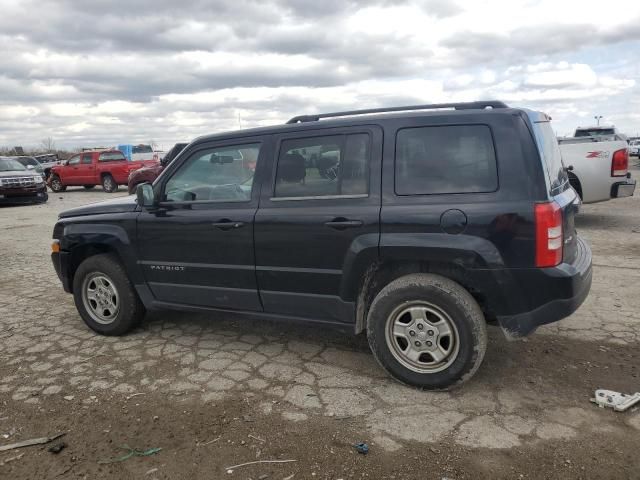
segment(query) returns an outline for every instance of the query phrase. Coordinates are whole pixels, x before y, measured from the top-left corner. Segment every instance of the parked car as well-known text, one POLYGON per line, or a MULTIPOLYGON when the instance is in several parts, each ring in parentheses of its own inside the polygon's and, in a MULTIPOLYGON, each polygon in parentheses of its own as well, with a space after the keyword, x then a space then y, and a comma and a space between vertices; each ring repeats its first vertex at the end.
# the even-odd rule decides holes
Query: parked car
POLYGON ((72 293, 80 316, 92 330, 105 335, 124 335, 140 322, 146 309, 165 308, 198 311, 232 311, 265 319, 279 318, 342 326, 367 335, 372 352, 383 368, 401 382, 426 389, 444 389, 468 380, 481 365, 487 346, 486 322, 499 324, 508 337, 528 335, 539 325, 560 320, 575 311, 587 296, 592 278, 590 247, 578 236, 573 223, 579 200, 568 179, 548 116, 542 113, 508 107, 497 101, 377 109, 295 117, 284 125, 205 136, 194 141, 162 173, 153 185, 140 184, 134 196, 63 211, 53 231, 52 262, 66 292, 72 293), (333 175, 324 175, 305 157, 317 152, 337 152, 333 175))
POLYGON ((119 150, 98 150, 96 151, 86 151, 75 155, 62 164, 52 167, 51 174, 48 181, 49 185, 54 192, 64 191, 69 186, 83 186, 87 189, 93 188, 97 185, 102 185, 104 191, 110 193, 116 191, 119 185, 127 184, 129 173, 144 166, 145 162, 129 162, 119 150))
POLYGON ((629 143, 629 155, 633 156, 637 156, 640 157, 640 140, 631 140, 629 143))
POLYGON ((12 157, 19 162, 29 170, 33 170, 40 174, 46 180, 46 175, 43 167, 34 157, 28 156, 19 156, 17 157, 12 157))
POLYGON ((138 144, 140 145, 123 144, 117 146, 117 149, 121 151, 129 161, 159 161, 164 156, 164 152, 160 151, 154 151, 151 145, 138 144))
POLYGON ((156 165, 141 168, 132 172, 129 176, 128 181, 128 193, 133 195, 138 184, 147 182, 152 184, 166 166, 170 164, 173 160, 189 143, 176 143, 165 155, 161 161, 156 165))
POLYGON ((608 136, 600 135, 599 136, 559 139, 560 149, 564 163, 570 170, 568 174, 570 182, 581 198, 583 203, 594 203, 633 195, 636 185, 636 180, 631 178, 628 168, 629 158, 626 140, 620 139, 615 135, 608 136))
POLYGON ((574 133, 574 138, 589 137, 602 137, 600 136, 608 137, 615 136, 622 140, 627 140, 626 135, 622 134, 615 126, 611 125, 597 125, 599 126, 581 127, 577 127, 574 133))
POLYGON ((44 180, 41 174, 24 166, 21 162, 12 157, 0 157, 0 203, 4 204, 13 203, 43 203, 47 201, 48 197, 44 180))
POLYGON ((59 164, 61 162, 58 158, 57 154, 43 154, 41 155, 35 155, 34 157, 41 165, 45 173, 45 177, 48 181, 52 167, 59 164))

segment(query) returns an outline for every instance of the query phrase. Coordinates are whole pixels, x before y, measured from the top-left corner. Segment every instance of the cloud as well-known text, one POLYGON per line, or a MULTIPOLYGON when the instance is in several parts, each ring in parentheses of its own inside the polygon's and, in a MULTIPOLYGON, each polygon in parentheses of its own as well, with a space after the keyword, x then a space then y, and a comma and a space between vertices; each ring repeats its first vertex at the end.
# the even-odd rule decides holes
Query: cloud
POLYGON ((629 130, 640 129, 635 111, 640 111, 637 60, 632 53, 640 51, 640 7, 616 0, 599 10, 586 8, 577 0, 559 2, 552 0, 491 2, 436 0, 180 0, 92 0, 0 0, 3 14, 0 18, 0 145, 37 144, 43 136, 52 136, 62 146, 156 140, 167 144, 214 131, 280 122, 296 114, 360 107, 495 98, 548 111, 565 129, 593 111, 626 123, 629 130))

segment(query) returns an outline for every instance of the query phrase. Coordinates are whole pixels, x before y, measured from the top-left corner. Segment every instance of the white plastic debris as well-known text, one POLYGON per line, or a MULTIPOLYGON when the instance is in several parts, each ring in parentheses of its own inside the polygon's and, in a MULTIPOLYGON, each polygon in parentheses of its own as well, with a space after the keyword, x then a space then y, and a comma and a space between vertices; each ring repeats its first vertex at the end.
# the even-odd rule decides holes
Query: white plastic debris
POLYGON ((595 390, 595 397, 591 398, 591 402, 595 403, 601 408, 608 407, 620 412, 624 411, 630 408, 634 405, 640 403, 640 392, 636 392, 635 394, 629 395, 609 390, 601 389, 595 390))

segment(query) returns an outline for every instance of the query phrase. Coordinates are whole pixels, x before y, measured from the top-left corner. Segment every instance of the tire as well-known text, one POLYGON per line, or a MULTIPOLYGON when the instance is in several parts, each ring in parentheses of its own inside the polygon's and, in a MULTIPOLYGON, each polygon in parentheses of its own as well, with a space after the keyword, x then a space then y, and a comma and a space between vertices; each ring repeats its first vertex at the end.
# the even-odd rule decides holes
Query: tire
POLYGON ((447 390, 459 385, 472 377, 482 363, 487 345, 486 320, 477 302, 461 285, 443 276, 432 274, 412 274, 394 280, 382 289, 371 304, 367 319, 367 334, 370 347, 378 363, 393 377, 402 383, 428 390, 447 390))
POLYGON ((104 191, 108 193, 112 193, 118 190, 118 186, 111 174, 105 174, 102 178, 102 186, 104 191))
POLYGON ((54 174, 51 179, 50 185, 49 185, 52 191, 57 193, 65 191, 67 187, 63 185, 61 180, 59 176, 54 174))
POLYGON ((81 263, 75 273, 73 281, 73 295, 77 309, 87 326, 99 334, 110 336, 122 335, 139 325, 145 313, 145 309, 121 264, 112 254, 99 254, 88 258, 81 263))
POLYGON ((84 189, 89 190, 93 189, 96 186, 94 185, 83 185, 84 189))

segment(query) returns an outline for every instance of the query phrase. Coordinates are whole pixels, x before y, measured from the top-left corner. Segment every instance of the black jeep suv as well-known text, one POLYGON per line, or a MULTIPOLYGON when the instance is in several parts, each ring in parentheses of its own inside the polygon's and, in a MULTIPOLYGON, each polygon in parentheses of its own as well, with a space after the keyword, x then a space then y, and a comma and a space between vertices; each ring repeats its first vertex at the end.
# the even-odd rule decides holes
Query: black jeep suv
POLYGON ((525 336, 542 324, 557 321, 577 310, 591 286, 591 252, 573 227, 580 200, 569 183, 549 117, 542 113, 508 107, 500 102, 476 102, 365 110, 295 117, 284 125, 206 136, 195 140, 152 184, 139 185, 137 195, 65 211, 55 226, 52 261, 66 291, 73 294, 79 313, 90 328, 104 335, 122 335, 138 324, 147 309, 212 310, 242 312, 267 319, 284 318, 348 326, 357 333, 365 332, 377 361, 393 376, 406 384, 433 389, 448 388, 471 377, 482 361, 487 345, 486 323, 498 323, 509 337, 525 336))

